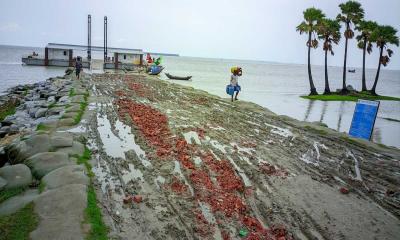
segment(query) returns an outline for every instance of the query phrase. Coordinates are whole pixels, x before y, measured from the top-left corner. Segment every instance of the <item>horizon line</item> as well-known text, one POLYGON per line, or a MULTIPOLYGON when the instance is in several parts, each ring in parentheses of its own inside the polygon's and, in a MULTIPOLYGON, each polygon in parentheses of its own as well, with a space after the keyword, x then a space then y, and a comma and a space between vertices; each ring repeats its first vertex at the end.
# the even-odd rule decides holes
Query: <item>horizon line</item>
MULTIPOLYGON (((230 60, 238 61, 257 62, 262 62, 276 64, 283 64, 302 65, 307 65, 307 63, 289 62, 283 62, 268 60, 260 60, 248 59, 228 58, 207 57, 196 56, 192 56, 175 54, 161 53, 166 55, 171 55, 174 57, 188 57, 205 59, 230 60)), ((0 46, 19 47, 23 47, 27 48, 31 47, 38 48, 43 48, 45 47, 35 46, 30 46, 16 45, 4 44, 0 43, 0 46)), ((382 69, 380 70, 389 71, 400 71, 400 68, 393 67, 392 69, 382 69)), ((348 65, 346 69, 356 68, 361 69, 363 68, 361 67, 349 66, 348 65)), ((70 44, 62 44, 65 45, 78 46, 82 46, 84 47, 86 45, 70 44)), ((144 51, 144 53, 148 53, 156 55, 160 53, 144 51)), ((342 67, 344 66, 336 65, 328 65, 328 67, 342 67)), ((324 65, 318 64, 312 64, 312 66, 320 66, 324 67, 324 65)), ((367 68, 365 69, 376 70, 376 68, 367 68)))

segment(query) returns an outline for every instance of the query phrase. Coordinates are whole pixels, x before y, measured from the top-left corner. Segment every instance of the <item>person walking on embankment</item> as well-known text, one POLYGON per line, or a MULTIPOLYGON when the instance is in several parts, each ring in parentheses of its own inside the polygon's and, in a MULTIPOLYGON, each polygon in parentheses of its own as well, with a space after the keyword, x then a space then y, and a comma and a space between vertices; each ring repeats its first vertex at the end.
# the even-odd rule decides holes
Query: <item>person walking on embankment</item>
POLYGON ((238 80, 239 76, 242 76, 242 68, 240 67, 232 67, 231 69, 231 73, 232 73, 230 81, 230 85, 227 86, 227 92, 230 96, 231 94, 231 100, 233 103, 233 100, 238 100, 238 95, 241 90, 241 88, 239 84, 238 85, 238 80))
POLYGON ((82 65, 81 58, 79 57, 77 57, 75 64, 75 68, 76 76, 79 81, 80 78, 80 73, 82 69, 82 65))

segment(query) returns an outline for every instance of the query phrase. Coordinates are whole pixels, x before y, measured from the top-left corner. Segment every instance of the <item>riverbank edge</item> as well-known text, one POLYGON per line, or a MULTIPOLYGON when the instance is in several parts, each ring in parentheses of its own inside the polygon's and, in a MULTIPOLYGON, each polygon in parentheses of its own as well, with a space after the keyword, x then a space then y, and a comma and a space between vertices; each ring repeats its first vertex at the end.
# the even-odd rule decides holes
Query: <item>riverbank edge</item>
POLYGON ((301 98, 310 100, 331 101, 350 101, 355 102, 362 99, 367 100, 375 100, 396 101, 400 101, 400 98, 396 97, 379 95, 372 95, 368 93, 362 92, 353 92, 347 95, 333 94, 321 95, 304 95, 300 96, 301 98))
MULTIPOLYGON (((319 122, 310 122, 298 120, 289 116, 285 115, 279 115, 273 112, 267 108, 262 106, 255 103, 242 100, 233 102, 242 108, 245 108, 240 110, 248 109, 251 111, 255 111, 266 112, 270 117, 274 118, 294 127, 298 127, 316 134, 325 136, 336 140, 341 142, 345 142, 349 144, 355 145, 359 147, 370 148, 383 152, 400 151, 400 149, 395 147, 373 142, 358 138, 353 137, 344 132, 340 132, 336 130, 330 128, 323 123, 319 122)), ((207 98, 211 98, 224 99, 230 102, 230 98, 225 98, 209 93, 206 91, 192 87, 178 84, 179 83, 170 82, 162 80, 160 78, 152 76, 147 77, 157 81, 163 81, 173 86, 175 85, 179 88, 184 88, 192 90, 202 94, 207 98)))

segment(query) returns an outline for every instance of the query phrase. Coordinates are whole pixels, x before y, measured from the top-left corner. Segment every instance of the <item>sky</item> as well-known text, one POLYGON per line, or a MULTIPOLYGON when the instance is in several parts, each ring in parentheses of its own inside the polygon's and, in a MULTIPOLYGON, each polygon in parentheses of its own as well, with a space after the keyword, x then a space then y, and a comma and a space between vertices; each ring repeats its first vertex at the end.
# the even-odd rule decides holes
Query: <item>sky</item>
MULTIPOLYGON (((14 0, 10 1, 0 0, 0 44, 44 47, 49 42, 87 45, 87 15, 92 14, 92 45, 103 46, 103 17, 108 16, 108 47, 140 48, 145 51, 156 52, 175 53, 186 56, 237 59, 243 59, 305 64, 307 62, 306 35, 301 35, 294 29, 303 19, 303 11, 309 7, 319 8, 330 18, 335 18, 339 11, 338 4, 344 1, 330 0, 175 0, 115 0, 111 1, 101 0, 14 0)), ((400 0, 359 0, 365 11, 365 18, 386 25, 391 25, 400 31, 400 0)), ((362 51, 358 49, 355 40, 349 40, 348 67, 360 67, 362 60, 362 51)), ((339 66, 343 65, 344 40, 334 47, 335 56, 330 56, 328 61, 330 66, 339 66)), ((394 55, 386 69, 400 69, 400 48, 391 45, 394 55)), ((323 65, 325 58, 321 47, 312 51, 312 64, 323 65)), ((378 50, 374 48, 366 63, 368 68, 376 68, 378 63, 378 50)))

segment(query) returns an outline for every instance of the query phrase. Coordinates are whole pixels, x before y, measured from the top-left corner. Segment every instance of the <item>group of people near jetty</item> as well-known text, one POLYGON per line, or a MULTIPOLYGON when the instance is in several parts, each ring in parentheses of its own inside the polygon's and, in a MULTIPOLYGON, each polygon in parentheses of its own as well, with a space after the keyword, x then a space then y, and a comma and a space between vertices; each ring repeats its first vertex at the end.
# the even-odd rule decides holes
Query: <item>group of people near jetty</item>
POLYGON ((156 60, 154 57, 151 57, 150 53, 147 53, 146 60, 144 63, 146 64, 144 65, 154 65, 159 66, 161 63, 162 58, 160 57, 159 56, 156 60))

